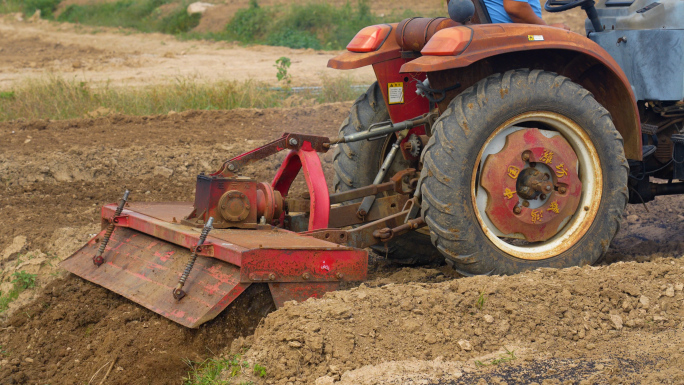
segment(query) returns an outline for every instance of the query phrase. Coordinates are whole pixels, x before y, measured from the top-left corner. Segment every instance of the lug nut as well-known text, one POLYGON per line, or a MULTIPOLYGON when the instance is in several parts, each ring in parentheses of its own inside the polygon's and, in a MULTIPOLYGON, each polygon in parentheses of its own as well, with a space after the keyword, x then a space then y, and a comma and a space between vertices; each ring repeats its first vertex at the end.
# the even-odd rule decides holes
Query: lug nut
POLYGON ((519 206, 515 206, 513 210, 515 214, 520 214, 521 212, 521 208, 519 206))
POLYGON ((529 207, 529 205, 530 205, 528 201, 523 201, 522 204, 524 207, 529 207))
POLYGON ((550 191, 552 190, 552 186, 551 185, 547 185, 545 188, 546 191, 550 191))
POLYGON ((526 151, 522 153, 522 160, 524 161, 528 161, 530 158, 530 151, 526 151))
POLYGON ((541 194, 540 197, 541 201, 542 200, 546 199, 547 196, 545 194, 541 194))
POLYGON ((564 194, 566 193, 567 189, 566 187, 562 186, 558 188, 559 193, 564 194))

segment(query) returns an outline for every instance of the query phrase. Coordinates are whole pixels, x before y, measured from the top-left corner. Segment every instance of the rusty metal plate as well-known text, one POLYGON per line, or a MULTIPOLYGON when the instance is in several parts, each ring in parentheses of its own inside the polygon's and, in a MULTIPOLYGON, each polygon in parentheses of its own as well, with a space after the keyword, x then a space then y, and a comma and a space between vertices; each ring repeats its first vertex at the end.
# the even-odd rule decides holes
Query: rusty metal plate
POLYGON ((199 256, 184 288, 188 295, 180 301, 176 301, 172 295, 173 288, 177 283, 190 256, 190 250, 159 240, 153 237, 128 228, 116 227, 104 254, 105 263, 99 268, 93 264, 92 259, 103 236, 104 230, 73 255, 61 263, 62 267, 75 274, 121 295, 165 317, 187 327, 194 328, 214 318, 247 288, 249 283, 240 283, 240 268, 213 258, 199 256))
POLYGON ((514 132, 507 136, 505 145, 501 151, 487 157, 482 171, 481 184, 488 194, 486 213, 494 225, 505 234, 522 234, 528 242, 545 241, 556 235, 564 222, 577 211, 582 191, 582 184, 577 174, 578 159, 572 148, 560 134, 549 138, 543 135, 538 129, 530 128, 514 132), (523 207, 522 191, 517 191, 520 187, 518 181, 529 168, 531 163, 543 165, 548 180, 549 192, 545 191, 547 197, 539 207, 523 207), (522 158, 524 153, 529 157, 527 161, 522 158))

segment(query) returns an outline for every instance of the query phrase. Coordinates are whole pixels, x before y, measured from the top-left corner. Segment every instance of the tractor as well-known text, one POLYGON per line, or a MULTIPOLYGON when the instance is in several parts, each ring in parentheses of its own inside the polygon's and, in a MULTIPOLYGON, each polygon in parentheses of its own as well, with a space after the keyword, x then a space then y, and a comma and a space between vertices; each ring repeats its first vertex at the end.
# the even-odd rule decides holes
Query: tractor
POLYGON ((120 202, 102 207, 102 231, 62 264, 67 270, 116 292, 182 325, 195 328, 215 317, 251 285, 268 289, 277 307, 288 301, 320 296, 346 282, 366 279, 369 247, 397 263, 416 264, 443 259, 462 276, 511 274, 543 267, 559 268, 595 264, 603 257, 617 232, 627 203, 643 204, 660 195, 684 194, 684 1, 670 0, 548 0, 544 7, 550 13, 580 7, 587 12, 586 36, 548 26, 520 24, 492 24, 483 0, 452 0, 448 2, 449 18, 417 18, 363 28, 348 45, 347 51, 330 60, 327 66, 341 70, 372 66, 378 80, 355 101, 336 138, 287 132, 272 142, 226 161, 217 172, 197 176, 195 202, 161 203, 128 202, 128 192, 120 202), (245 166, 281 151, 289 151, 271 183, 260 182, 242 174, 245 166), (334 191, 328 191, 318 154, 333 151, 334 191), (293 180, 302 172, 309 192, 301 197, 289 193, 293 180))

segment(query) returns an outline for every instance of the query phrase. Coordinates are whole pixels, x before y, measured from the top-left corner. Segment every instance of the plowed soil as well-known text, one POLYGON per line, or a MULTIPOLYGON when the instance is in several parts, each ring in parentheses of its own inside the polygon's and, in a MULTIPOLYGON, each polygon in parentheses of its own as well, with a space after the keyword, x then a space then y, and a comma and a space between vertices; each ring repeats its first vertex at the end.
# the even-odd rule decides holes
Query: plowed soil
MULTIPOLYGON (((600 383, 633 381, 682 383, 683 301, 684 266, 679 258, 684 252, 684 200, 680 197, 662 197, 645 207, 631 205, 603 266, 531 272, 512 277, 481 277, 460 279, 446 267, 400 269, 378 256, 372 257, 371 281, 359 288, 328 295, 323 299, 289 306, 270 315, 253 336, 239 342, 239 346, 254 344, 247 356, 268 368, 267 382, 287 384, 341 380, 345 383, 404 383, 426 379, 435 383, 468 383, 495 379, 584 380, 600 383), (512 362, 492 366, 491 361, 505 357, 505 348, 517 356, 512 362)), ((198 111, 147 117, 112 115, 95 119, 0 123, 0 171, 3 193, 0 198, 0 247, 4 282, 22 264, 38 260, 39 286, 49 283, 44 289, 27 291, 5 314, 0 335, 0 383, 87 383, 91 378, 102 379, 113 360, 117 359, 106 383, 129 384, 179 383, 187 368, 185 360, 199 361, 229 350, 233 338, 250 335, 260 320, 259 311, 246 312, 248 296, 216 320, 196 331, 187 330, 108 291, 47 266, 69 255, 97 229, 100 204, 116 201, 124 187, 131 189, 133 201, 191 200, 196 173, 217 170, 221 161, 273 139, 285 130, 333 136, 350 107, 349 102, 308 108, 212 112, 198 111)), ((268 181, 276 171, 278 156, 250 168, 246 173, 268 181)), ((328 176, 332 176, 330 154, 321 156, 328 176)))
MULTIPOLYGON (((217 170, 223 160, 265 143, 288 131, 333 136, 346 116, 350 102, 308 108, 222 111, 192 111, 145 117, 115 115, 64 121, 14 121, 0 124, 0 291, 10 290, 14 271, 37 273, 37 288, 25 291, 0 317, 0 384, 181 384, 189 363, 247 348, 247 358, 266 367, 266 378, 245 378, 256 383, 293 384, 471 384, 532 383, 545 384, 684 383, 684 197, 662 197, 644 206, 629 206, 621 229, 602 265, 594 267, 534 271, 510 277, 459 277, 443 265, 407 269, 391 264, 381 256, 372 255, 368 283, 299 304, 290 304, 261 320, 264 310, 272 305, 256 286, 213 321, 196 330, 187 330, 117 295, 57 269, 56 264, 78 249, 99 227, 99 206, 118 200, 125 187, 131 190, 133 201, 189 201, 193 198, 195 174, 217 170)), ((118 80, 143 85, 194 72, 246 79, 253 74, 275 79, 273 63, 278 56, 293 56, 295 80, 318 82, 316 73, 333 53, 177 41, 161 35, 130 35, 114 32, 79 34, 74 26, 43 22, 31 24, 5 19, 0 24, 0 89, 25 76, 43 75, 51 71, 71 72, 90 80, 118 80)), ((244 173, 265 181, 272 178, 284 154, 249 167, 244 173)), ((321 156, 329 183, 332 176, 331 153, 321 156)))

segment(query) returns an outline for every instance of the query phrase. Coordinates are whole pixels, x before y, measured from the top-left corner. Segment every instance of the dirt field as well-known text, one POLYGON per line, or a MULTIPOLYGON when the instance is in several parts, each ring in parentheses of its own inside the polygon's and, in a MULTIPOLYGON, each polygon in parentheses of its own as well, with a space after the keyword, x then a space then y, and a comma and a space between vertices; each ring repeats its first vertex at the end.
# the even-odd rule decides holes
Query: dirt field
MULTIPOLYGON (((287 307, 269 316, 244 344, 254 344, 247 356, 267 367, 269 383, 312 383, 325 375, 349 383, 399 383, 426 378, 435 383, 472 383, 483 377, 492 383, 522 378, 586 380, 601 383, 630 381, 676 383, 684 381, 682 365, 684 263, 679 258, 684 252, 684 199, 664 197, 649 205, 649 213, 641 206, 631 206, 605 266, 532 272, 512 277, 485 277, 458 279, 446 268, 400 269, 375 256, 371 274, 372 280, 360 288, 329 295, 325 299, 287 307), (504 349, 514 350, 516 359, 506 364, 477 367, 474 360, 487 364, 501 355, 504 349), (475 304, 482 291, 487 299, 481 309, 475 304)), ((1 330, 0 343, 7 356, 0 360, 0 383, 85 383, 103 366, 117 359, 108 383, 179 383, 187 367, 183 359, 199 360, 228 351, 234 337, 251 335, 259 317, 236 309, 197 331, 187 330, 98 287, 74 277, 56 273, 52 266, 75 250, 96 230, 100 204, 115 201, 125 186, 132 190, 132 199, 141 201, 188 200, 193 196, 193 175, 217 168, 221 160, 275 137, 285 126, 305 132, 334 135, 350 104, 343 103, 302 109, 240 110, 225 112, 187 112, 169 116, 137 117, 116 116, 66 121, 0 123, 0 173, 3 177, 0 214, 5 219, 0 226, 0 247, 4 282, 12 272, 22 269, 38 273, 41 286, 52 281, 45 289, 26 291, 9 311, 1 330)), ((265 181, 275 173, 276 159, 249 170, 265 181)), ((330 156, 323 156, 326 169, 330 171, 330 156)))
MULTIPOLYGON (((83 81, 121 86, 136 86, 173 81, 178 78, 194 78, 207 81, 224 80, 256 80, 276 83, 276 70, 273 65, 278 58, 285 56, 293 61, 289 71, 294 86, 320 85, 322 77, 349 77, 354 84, 370 84, 375 80, 371 67, 346 71, 331 70, 326 67, 327 63, 337 52, 258 46, 243 47, 232 43, 203 41, 179 41, 171 36, 160 34, 133 34, 129 31, 49 22, 42 19, 36 22, 18 21, 14 15, 0 15, 0 91, 11 90, 22 79, 46 76, 54 74, 83 81)), ((246 6, 248 1, 230 1, 209 11, 203 18, 203 23, 223 26, 240 7, 246 6)), ((565 22, 576 32, 583 33, 584 17, 580 11, 545 15, 547 22, 565 22)), ((415 4, 420 10, 439 14, 443 2, 434 0, 415 4)), ((375 5, 374 11, 382 13, 388 7, 403 9, 405 3, 385 1, 375 5)), ((78 1, 65 3, 84 3, 85 0, 78 1)), ((201 25, 197 28, 211 29, 201 25)))
MULTIPOLYGON (((401 268, 373 254, 367 284, 296 305, 291 304, 263 319, 246 294, 215 320, 196 330, 187 330, 119 296, 57 269, 56 264, 78 249, 99 227, 99 206, 116 201, 127 187, 134 201, 192 200, 196 173, 216 170, 223 160, 272 139, 285 130, 333 136, 349 110, 350 102, 306 108, 220 111, 192 111, 145 117, 110 115, 92 119, 0 122, 0 291, 8 292, 13 272, 24 271, 38 275, 37 288, 25 291, 0 317, 0 384, 180 384, 188 369, 187 360, 200 361, 249 348, 245 357, 266 367, 266 378, 243 378, 258 383, 291 384, 481 384, 524 383, 551 384, 684 383, 684 197, 661 197, 646 206, 628 206, 622 228, 600 266, 530 272, 510 277, 459 277, 446 267, 401 268)), ((139 85, 196 75, 206 79, 275 79, 274 60, 283 55, 293 58, 292 71, 296 85, 318 84, 331 53, 268 47, 239 47, 224 43, 180 42, 168 36, 128 34, 45 22, 29 23, 6 17, 0 20, 0 90, 12 87, 18 79, 56 73, 81 79, 139 85)), ((248 168, 245 173, 270 181, 283 155, 248 168)), ((372 82, 372 72, 368 68, 354 74, 357 83, 372 82)), ((328 179, 332 179, 331 154, 321 156, 328 179)), ((256 286, 251 294, 261 301, 264 293, 256 286)))

